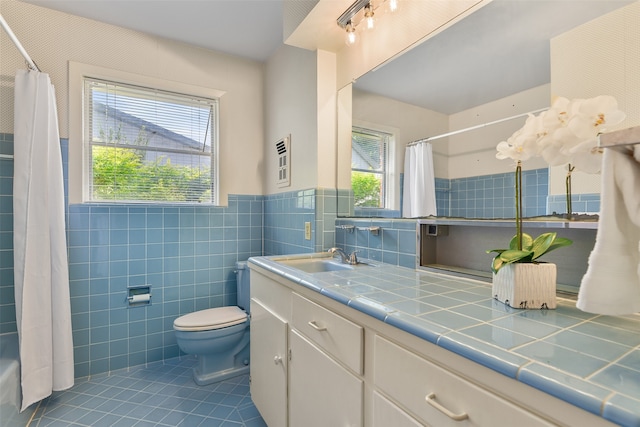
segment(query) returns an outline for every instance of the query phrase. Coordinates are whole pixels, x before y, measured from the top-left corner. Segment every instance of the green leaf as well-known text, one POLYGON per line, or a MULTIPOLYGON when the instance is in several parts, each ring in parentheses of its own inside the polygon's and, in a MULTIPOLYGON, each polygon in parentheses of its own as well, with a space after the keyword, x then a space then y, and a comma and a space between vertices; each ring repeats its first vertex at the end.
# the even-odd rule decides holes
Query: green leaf
POLYGON ((496 256, 493 260, 491 267, 492 271, 495 273, 497 273, 500 268, 504 265, 504 263, 500 258, 499 256, 496 256))
POLYGON ((556 238, 552 245, 547 249, 546 253, 547 253, 558 248, 571 245, 573 243, 572 240, 565 238, 559 237, 561 238, 556 238))
POLYGON ((492 250, 487 250, 486 253, 490 253, 495 252, 499 254, 507 250, 508 249, 490 249, 492 250))
POLYGON ((530 257, 531 253, 530 251, 509 250, 502 252, 499 256, 499 258, 506 263, 511 263, 520 261, 528 257, 530 257))
POLYGON ((522 232, 522 250, 517 250, 517 235, 512 238, 509 245, 509 249, 493 249, 485 251, 489 253, 493 252, 497 253, 492 262, 491 269, 495 273, 505 265, 518 262, 523 263, 533 263, 536 259, 545 254, 560 247, 571 245, 573 242, 569 239, 557 237, 557 233, 553 232, 540 234, 535 240, 528 234, 522 232))
POLYGON ((534 241, 532 247, 533 255, 533 259, 536 259, 544 254, 553 243, 556 238, 557 233, 553 232, 544 233, 537 237, 534 241))
MULTIPOLYGON (((526 233, 522 233, 522 250, 529 250, 531 249, 533 240, 531 236, 526 233)), ((511 240, 509 245, 509 249, 514 250, 519 250, 518 248, 517 239, 518 235, 515 235, 511 240)))

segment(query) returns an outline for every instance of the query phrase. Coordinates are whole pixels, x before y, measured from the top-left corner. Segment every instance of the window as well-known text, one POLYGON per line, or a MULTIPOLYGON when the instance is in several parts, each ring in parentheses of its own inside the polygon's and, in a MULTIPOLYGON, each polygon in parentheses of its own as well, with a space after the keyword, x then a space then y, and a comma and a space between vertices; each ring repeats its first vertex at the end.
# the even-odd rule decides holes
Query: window
POLYGON ((215 203, 217 148, 218 99, 201 98, 143 87, 84 77, 84 140, 88 176, 87 201, 206 203, 215 203))
POLYGON ((388 196, 388 155, 390 140, 392 135, 374 130, 354 127, 352 131, 352 170, 351 175, 352 189, 354 193, 354 207, 369 208, 385 208, 389 207, 388 196))

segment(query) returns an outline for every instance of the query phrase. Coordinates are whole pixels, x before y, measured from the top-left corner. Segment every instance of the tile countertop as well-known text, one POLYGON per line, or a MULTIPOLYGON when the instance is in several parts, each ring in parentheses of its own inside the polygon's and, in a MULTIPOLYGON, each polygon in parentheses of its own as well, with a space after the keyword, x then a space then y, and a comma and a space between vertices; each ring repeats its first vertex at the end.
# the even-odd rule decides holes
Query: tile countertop
POLYGON ((490 284, 460 277, 416 270, 379 263, 350 270, 309 274, 274 261, 279 260, 328 256, 324 253, 250 258, 250 262, 382 321, 435 344, 613 422, 625 426, 640 426, 640 316, 603 316, 584 312, 576 308, 573 300, 559 298, 557 310, 517 310, 492 299, 490 284))

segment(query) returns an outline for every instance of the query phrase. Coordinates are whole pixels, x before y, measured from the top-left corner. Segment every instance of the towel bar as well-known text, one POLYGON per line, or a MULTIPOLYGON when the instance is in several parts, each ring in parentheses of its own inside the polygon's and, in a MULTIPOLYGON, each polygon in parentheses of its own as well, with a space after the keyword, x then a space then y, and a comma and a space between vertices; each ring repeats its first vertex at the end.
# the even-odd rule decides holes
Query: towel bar
POLYGON ((336 225, 335 228, 338 229, 346 230, 350 233, 353 233, 355 229, 355 226, 353 225, 336 225))
POLYGON ((610 148, 640 144, 640 126, 636 126, 629 128, 620 130, 602 134, 598 136, 598 146, 602 148, 610 148))
POLYGON ((372 233, 370 234, 377 235, 378 235, 381 230, 381 227, 377 226, 371 226, 367 227, 358 227, 358 230, 363 231, 368 231, 372 233))

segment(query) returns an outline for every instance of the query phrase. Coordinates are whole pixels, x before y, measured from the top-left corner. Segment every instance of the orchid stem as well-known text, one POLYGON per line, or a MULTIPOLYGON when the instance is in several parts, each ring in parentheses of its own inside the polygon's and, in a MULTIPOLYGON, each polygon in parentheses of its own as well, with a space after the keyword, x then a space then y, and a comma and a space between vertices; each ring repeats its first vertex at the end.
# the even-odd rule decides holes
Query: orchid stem
POLYGON ((522 184, 522 177, 521 162, 522 161, 518 160, 515 173, 515 191, 516 213, 515 211, 516 219, 516 230, 517 242, 518 250, 522 251, 522 184))
POLYGON ((575 168, 575 166, 571 166, 571 164, 568 164, 568 170, 565 183, 566 189, 566 197, 567 215, 567 219, 572 220, 572 186, 571 188, 572 180, 572 172, 575 168))

